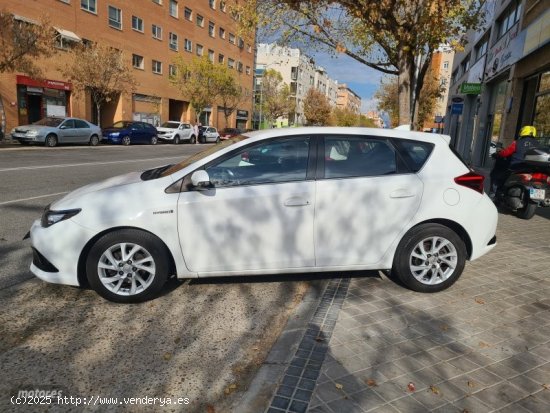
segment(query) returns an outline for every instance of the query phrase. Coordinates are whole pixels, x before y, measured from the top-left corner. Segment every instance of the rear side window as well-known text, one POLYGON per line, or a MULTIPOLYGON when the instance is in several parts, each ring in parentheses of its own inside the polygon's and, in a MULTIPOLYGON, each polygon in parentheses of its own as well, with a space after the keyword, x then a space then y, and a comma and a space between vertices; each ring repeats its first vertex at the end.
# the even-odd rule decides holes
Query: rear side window
POLYGON ((414 172, 418 172, 423 166, 433 150, 434 144, 426 142, 410 140, 395 139, 394 142, 409 168, 414 172))

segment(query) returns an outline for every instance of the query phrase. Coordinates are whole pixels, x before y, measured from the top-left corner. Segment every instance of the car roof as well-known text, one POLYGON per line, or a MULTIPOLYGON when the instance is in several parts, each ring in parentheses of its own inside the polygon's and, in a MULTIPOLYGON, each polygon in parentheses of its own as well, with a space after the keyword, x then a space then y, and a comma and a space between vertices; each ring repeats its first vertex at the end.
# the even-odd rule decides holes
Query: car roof
POLYGON ((446 135, 413 131, 408 131, 392 129, 353 127, 320 127, 276 128, 242 133, 243 135, 255 140, 259 140, 271 137, 279 137, 299 135, 303 135, 330 134, 335 135, 339 134, 352 135, 366 135, 375 137, 398 138, 422 141, 433 143, 439 143, 448 145, 450 142, 450 137, 446 135))

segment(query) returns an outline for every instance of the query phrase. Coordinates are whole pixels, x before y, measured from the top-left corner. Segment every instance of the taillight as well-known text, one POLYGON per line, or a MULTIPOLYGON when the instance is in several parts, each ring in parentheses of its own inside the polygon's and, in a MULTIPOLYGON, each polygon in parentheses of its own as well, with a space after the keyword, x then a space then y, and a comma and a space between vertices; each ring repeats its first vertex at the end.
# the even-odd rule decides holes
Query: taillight
POLYGON ((546 183, 550 183, 550 177, 547 175, 543 173, 535 172, 537 173, 527 174, 519 174, 519 176, 524 183, 535 182, 546 183))
POLYGON ((467 187, 472 189, 482 194, 484 189, 484 182, 485 176, 472 172, 468 173, 455 178, 454 181, 459 185, 467 187))

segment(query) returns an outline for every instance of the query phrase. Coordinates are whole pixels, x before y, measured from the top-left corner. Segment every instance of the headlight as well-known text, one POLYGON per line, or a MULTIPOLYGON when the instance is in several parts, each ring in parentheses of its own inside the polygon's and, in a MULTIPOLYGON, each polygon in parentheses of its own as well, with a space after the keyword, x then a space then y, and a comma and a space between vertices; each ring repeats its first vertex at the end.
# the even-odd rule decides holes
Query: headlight
POLYGON ((26 133, 27 136, 37 136, 39 134, 38 130, 28 130, 26 133))
POLYGON ((120 132, 113 132, 109 134, 111 135, 109 136, 114 137, 118 137, 120 134, 120 132))
POLYGON ((82 209, 75 209, 59 211, 52 211, 47 207, 44 212, 41 219, 41 223, 42 227, 46 228, 56 223, 70 218, 78 214, 82 209))

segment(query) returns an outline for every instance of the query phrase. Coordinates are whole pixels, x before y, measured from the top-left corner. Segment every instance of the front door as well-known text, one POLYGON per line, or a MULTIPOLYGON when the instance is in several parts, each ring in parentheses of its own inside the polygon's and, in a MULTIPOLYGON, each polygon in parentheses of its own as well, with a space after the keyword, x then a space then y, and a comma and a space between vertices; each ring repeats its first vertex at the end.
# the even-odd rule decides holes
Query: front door
POLYGON ((212 183, 212 188, 182 192, 178 202, 178 226, 182 251, 189 270, 204 273, 210 272, 301 268, 314 266, 313 233, 315 183, 307 172, 311 142, 309 137, 295 137, 248 145, 213 162, 205 167, 212 183))
POLYGON ((67 119, 60 125, 59 132, 59 143, 73 143, 78 142, 78 137, 77 139, 78 131, 75 126, 75 121, 72 119, 67 119))
POLYGON ((323 172, 316 185, 315 244, 316 266, 371 265, 380 261, 404 226, 411 220, 419 206, 421 198, 423 185, 417 175, 412 173, 400 173, 395 148, 385 139, 351 136, 327 136, 324 140, 325 151, 323 172))

